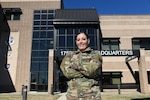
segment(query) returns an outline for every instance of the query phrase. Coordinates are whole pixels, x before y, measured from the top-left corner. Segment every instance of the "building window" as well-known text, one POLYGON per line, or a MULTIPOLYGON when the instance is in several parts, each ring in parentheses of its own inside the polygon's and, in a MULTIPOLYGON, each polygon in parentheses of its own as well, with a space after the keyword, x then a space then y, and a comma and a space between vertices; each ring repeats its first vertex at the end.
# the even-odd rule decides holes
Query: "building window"
POLYGON ((9 20, 20 20, 20 14, 6 14, 6 19, 9 20))
POLYGON ((112 85, 121 84, 121 80, 122 74, 121 72, 103 72, 103 83, 101 84, 106 85, 112 85))
POLYGON ((145 48, 145 50, 150 50, 150 38, 142 38, 144 39, 140 38, 142 39, 135 38, 133 39, 132 40, 132 49, 135 50, 139 50, 141 48, 145 48))
POLYGON ((19 8, 3 8, 3 11, 5 15, 7 20, 20 20, 21 14, 22 14, 22 10, 19 8))
POLYGON ((52 15, 53 17, 54 13, 54 10, 35 10, 34 12, 33 29, 32 46, 31 63, 31 70, 30 68, 31 73, 31 77, 30 90, 37 91, 47 91, 48 89, 48 57, 49 49, 52 49, 54 44, 54 32, 53 19, 49 19, 48 15, 49 16, 52 15))
POLYGON ((99 39, 97 38, 98 36, 97 29, 92 27, 71 27, 65 28, 61 27, 63 28, 59 28, 56 36, 57 38, 57 40, 56 49, 71 50, 76 50, 77 48, 76 44, 75 43, 75 35, 79 32, 85 32, 89 35, 90 39, 90 41, 91 41, 89 45, 92 49, 96 49, 98 48, 97 44, 98 46, 99 39))
POLYGON ((119 39, 102 39, 101 46, 103 51, 104 50, 119 50, 119 39))

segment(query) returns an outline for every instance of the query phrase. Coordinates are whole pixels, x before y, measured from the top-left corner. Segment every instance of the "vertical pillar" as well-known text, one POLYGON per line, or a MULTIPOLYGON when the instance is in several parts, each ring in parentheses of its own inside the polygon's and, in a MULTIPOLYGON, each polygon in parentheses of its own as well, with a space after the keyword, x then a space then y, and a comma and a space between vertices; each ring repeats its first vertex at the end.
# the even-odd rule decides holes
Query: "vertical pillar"
POLYGON ((54 51, 55 50, 51 49, 49 51, 49 58, 48 71, 48 94, 50 94, 54 91, 52 89, 53 83, 53 73, 54 59, 54 51))
POLYGON ((140 87, 141 93, 145 94, 148 93, 148 81, 147 70, 145 58, 145 49, 141 48, 143 49, 140 49, 140 53, 139 64, 139 73, 140 87))

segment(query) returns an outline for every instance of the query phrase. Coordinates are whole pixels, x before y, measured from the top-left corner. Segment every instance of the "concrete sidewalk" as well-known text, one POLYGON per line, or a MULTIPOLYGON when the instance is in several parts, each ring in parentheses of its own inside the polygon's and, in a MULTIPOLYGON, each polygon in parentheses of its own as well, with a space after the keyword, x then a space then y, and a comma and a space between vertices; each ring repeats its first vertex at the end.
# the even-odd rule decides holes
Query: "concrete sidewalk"
POLYGON ((58 95, 62 95, 56 100, 66 100, 66 93, 61 93, 58 95))
MULTIPOLYGON (((101 95, 105 95, 112 94, 113 95, 114 94, 118 94, 118 92, 116 91, 108 91, 104 92, 101 92, 101 95)), ((130 91, 132 92, 126 91, 128 92, 124 91, 126 92, 123 91, 123 93, 121 90, 120 94, 142 94, 136 91, 130 91)), ((62 93, 58 94, 61 96, 56 100, 66 100, 66 93, 62 93)))

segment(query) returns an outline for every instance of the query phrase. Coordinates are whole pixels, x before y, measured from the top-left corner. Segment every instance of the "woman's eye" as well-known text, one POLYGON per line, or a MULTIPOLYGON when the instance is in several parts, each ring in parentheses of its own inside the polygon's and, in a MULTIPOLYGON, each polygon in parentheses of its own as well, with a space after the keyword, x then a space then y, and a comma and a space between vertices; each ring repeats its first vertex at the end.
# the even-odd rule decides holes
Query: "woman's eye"
POLYGON ((86 38, 81 39, 84 40, 86 40, 86 38))
POLYGON ((77 41, 80 41, 80 39, 77 39, 77 41))

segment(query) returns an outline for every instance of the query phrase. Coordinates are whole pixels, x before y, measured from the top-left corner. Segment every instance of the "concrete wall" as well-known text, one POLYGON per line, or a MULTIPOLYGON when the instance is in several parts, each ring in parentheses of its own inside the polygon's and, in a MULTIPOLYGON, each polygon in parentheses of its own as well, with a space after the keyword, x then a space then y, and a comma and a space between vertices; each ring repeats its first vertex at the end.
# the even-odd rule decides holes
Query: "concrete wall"
MULTIPOLYGON (((123 49, 131 50, 132 48, 132 38, 138 38, 150 37, 150 15, 101 15, 99 16, 100 20, 100 25, 102 33, 102 37, 105 38, 120 38, 120 47, 121 51, 123 49)), ((103 57, 104 62, 103 65, 103 71, 121 71, 123 72, 122 83, 135 83, 135 81, 125 62, 125 58, 127 57, 103 57)), ((150 59, 149 61, 150 55, 150 50, 143 51, 146 52, 144 56, 145 56, 145 65, 146 71, 149 71, 150 69, 149 64, 150 66, 150 59)), ((139 71, 139 67, 138 60, 137 58, 129 62, 130 65, 133 71, 139 71)), ((144 93, 146 93, 150 92, 149 90, 146 90, 142 89, 143 94, 144 93)), ((144 72, 142 73, 146 73, 148 72, 144 72)), ((145 82, 147 79, 146 77, 145 82)), ((147 89, 147 84, 146 87, 147 89)), ((143 88, 142 86, 141 88, 143 88)))

